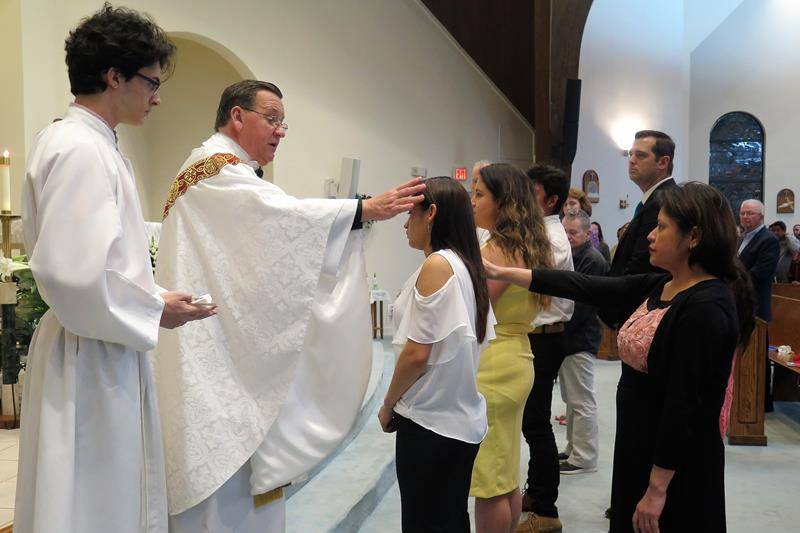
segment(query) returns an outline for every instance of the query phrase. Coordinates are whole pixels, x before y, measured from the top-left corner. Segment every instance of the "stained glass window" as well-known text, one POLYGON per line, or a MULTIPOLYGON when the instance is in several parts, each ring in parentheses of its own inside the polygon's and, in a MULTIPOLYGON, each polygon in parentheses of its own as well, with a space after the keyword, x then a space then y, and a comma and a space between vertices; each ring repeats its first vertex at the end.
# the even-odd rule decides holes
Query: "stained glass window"
POLYGON ((732 112, 724 115, 717 120, 710 133, 710 144, 709 175, 710 184, 720 189, 730 202, 737 220, 740 204, 747 199, 754 198, 763 201, 764 128, 753 115, 743 112, 732 112))

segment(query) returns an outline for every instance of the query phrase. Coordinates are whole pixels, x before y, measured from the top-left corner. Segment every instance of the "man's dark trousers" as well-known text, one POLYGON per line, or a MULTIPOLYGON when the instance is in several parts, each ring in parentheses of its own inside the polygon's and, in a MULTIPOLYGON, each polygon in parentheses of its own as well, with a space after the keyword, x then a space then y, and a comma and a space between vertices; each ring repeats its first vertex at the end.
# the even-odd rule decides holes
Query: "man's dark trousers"
MULTIPOLYGON (((550 517, 558 517, 556 503, 560 478, 557 447, 551 421, 551 408, 553 387, 567 350, 566 335, 562 332, 528 334, 534 358, 534 384, 525 406, 522 425, 522 431, 530 450, 528 468, 526 497, 523 502, 523 510, 550 517)), ((546 332, 548 326, 543 326, 546 332)))

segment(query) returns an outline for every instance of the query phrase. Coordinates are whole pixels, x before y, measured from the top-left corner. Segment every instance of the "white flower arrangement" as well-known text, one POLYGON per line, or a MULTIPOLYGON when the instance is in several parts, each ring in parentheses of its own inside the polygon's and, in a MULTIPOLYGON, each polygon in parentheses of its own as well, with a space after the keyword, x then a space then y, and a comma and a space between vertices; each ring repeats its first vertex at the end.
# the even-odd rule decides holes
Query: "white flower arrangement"
POLYGON ((11 258, 7 258, 0 252, 0 282, 6 282, 11 281, 12 275, 16 272, 30 269, 29 268, 29 264, 20 261, 16 261, 11 258))

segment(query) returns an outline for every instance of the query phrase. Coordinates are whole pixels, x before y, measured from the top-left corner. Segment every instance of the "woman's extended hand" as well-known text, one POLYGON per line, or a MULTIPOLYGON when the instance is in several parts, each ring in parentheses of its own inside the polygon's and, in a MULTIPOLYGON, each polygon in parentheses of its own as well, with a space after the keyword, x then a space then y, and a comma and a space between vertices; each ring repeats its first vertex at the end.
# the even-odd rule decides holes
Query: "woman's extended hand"
POLYGON ((666 491, 657 490, 652 487, 648 487, 647 491, 637 505, 632 519, 634 532, 637 533, 659 533, 659 518, 665 505, 666 495, 666 491))
POLYGON ((497 279, 500 274, 500 267, 491 262, 484 258, 483 259, 483 265, 486 272, 487 278, 492 279, 497 279))
POLYGON ((394 415, 393 409, 383 404, 378 414, 378 418, 383 431, 387 433, 391 433, 396 431, 396 427, 393 426, 391 422, 394 415))

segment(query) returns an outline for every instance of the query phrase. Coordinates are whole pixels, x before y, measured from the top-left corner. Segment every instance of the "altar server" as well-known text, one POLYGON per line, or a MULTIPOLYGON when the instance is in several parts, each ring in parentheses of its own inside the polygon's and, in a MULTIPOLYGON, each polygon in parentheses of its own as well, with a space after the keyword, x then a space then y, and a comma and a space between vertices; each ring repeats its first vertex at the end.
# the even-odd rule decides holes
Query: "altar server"
POLYGON ((154 283, 143 221, 130 162, 119 152, 115 130, 118 124, 139 125, 159 102, 160 75, 168 69, 175 49, 162 30, 150 19, 135 12, 105 5, 99 12, 79 23, 66 40, 66 60, 74 101, 63 118, 39 133, 29 152, 23 196, 24 237, 34 278, 49 310, 42 318, 30 346, 24 394, 14 528, 16 533, 113 533, 166 532, 167 520, 163 458, 151 369, 145 352, 155 347, 160 327, 173 328, 189 321, 214 315, 214 308, 191 305, 191 293, 166 291, 154 283))

